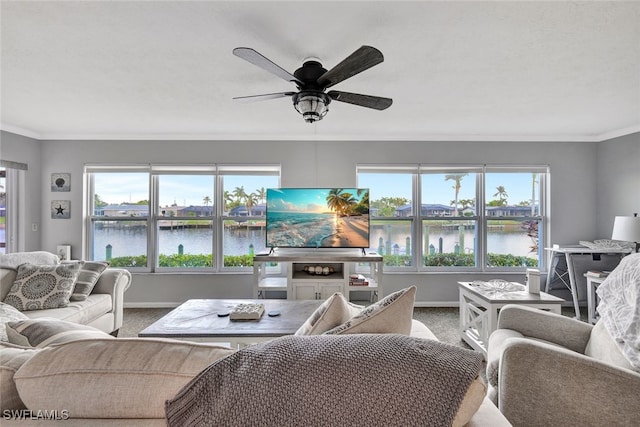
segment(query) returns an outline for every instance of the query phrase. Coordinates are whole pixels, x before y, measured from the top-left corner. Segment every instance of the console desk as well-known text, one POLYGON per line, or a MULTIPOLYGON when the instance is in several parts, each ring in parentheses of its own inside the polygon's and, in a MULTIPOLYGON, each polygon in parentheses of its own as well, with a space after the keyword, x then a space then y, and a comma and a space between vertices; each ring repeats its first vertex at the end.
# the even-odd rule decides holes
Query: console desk
POLYGON ((585 273, 589 270, 613 270, 624 256, 630 253, 631 249, 592 249, 585 246, 572 246, 545 248, 550 254, 545 292, 549 293, 553 288, 553 284, 559 282, 570 291, 575 312, 576 318, 580 320, 580 313, 579 300, 587 300, 586 280, 585 273))

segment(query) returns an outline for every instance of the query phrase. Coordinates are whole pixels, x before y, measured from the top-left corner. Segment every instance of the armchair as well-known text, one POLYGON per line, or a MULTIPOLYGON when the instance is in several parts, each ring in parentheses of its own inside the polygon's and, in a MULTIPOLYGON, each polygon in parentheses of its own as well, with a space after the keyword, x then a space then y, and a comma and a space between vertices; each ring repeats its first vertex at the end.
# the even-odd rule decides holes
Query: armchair
POLYGON ((487 367, 488 394, 508 420, 515 426, 543 426, 556 425, 569 426, 636 425, 640 417, 640 406, 637 401, 640 394, 640 373, 633 368, 605 327, 603 322, 598 322, 595 326, 564 316, 523 306, 508 305, 501 310, 498 321, 498 328, 490 337, 488 346, 487 367))

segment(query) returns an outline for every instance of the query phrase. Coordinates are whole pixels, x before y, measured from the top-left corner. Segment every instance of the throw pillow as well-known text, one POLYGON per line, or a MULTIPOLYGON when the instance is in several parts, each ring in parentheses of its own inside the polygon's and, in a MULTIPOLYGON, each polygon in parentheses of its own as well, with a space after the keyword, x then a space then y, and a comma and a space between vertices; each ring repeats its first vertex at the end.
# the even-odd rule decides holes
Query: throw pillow
POLYGON ((53 265, 36 265, 27 263, 19 266, 14 283, 4 300, 4 302, 13 306, 22 311, 58 308, 67 306, 69 302, 82 263, 72 263, 53 265))
POLYGON ((411 326, 413 315, 413 307, 415 299, 416 286, 411 287, 395 292, 389 295, 376 303, 364 308, 361 312, 344 323, 324 333, 327 334, 363 334, 374 333, 387 334, 392 333, 409 335, 411 331, 411 326))
POLYGON ((85 301, 90 294, 95 286, 103 271, 109 266, 110 262, 86 261, 82 266, 79 272, 73 292, 70 298, 71 301, 85 301))
POLYGON ((6 323, 12 321, 28 319, 28 317, 11 305, 0 302, 0 342, 7 342, 8 340, 6 329, 6 323))
MULTIPOLYGON (((78 341, 42 349, 15 373, 14 380, 22 400, 29 409, 66 409, 73 418, 116 419, 164 418, 164 402, 171 398, 201 371, 215 361, 236 352, 231 349, 218 345, 163 339, 118 338, 107 340, 99 339, 78 341)), ((130 425, 131 421, 121 420, 120 425, 130 425)))
POLYGON ((96 328, 87 325, 83 325, 53 318, 39 318, 8 322, 6 328, 9 342, 20 345, 41 348, 57 344, 84 339, 97 338, 115 338, 110 335, 96 328))
POLYGON ((44 251, 33 251, 31 252, 20 252, 5 254, 0 254, 0 268, 7 268, 17 270, 19 266, 25 263, 28 263, 40 265, 55 265, 59 263, 59 259, 58 256, 52 253, 44 251))
POLYGON ((337 292, 327 299, 323 304, 319 306, 305 322, 296 332, 295 335, 319 335, 347 321, 356 314, 360 312, 363 307, 349 302, 342 293, 337 292))

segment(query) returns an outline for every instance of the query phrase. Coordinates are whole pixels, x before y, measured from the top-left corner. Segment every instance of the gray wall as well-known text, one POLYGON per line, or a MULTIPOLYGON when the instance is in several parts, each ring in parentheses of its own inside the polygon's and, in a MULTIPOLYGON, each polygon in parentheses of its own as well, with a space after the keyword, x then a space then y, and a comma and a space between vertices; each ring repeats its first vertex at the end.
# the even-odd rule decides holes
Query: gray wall
POLYGON ((630 216, 634 213, 640 214, 640 132, 599 143, 597 150, 597 166, 596 170, 597 182, 596 188, 598 197, 596 209, 597 217, 597 235, 608 240, 611 236, 615 216, 630 216))
MULTIPOLYGON (((613 215, 638 211, 638 134, 600 143, 568 142, 360 142, 188 141, 38 141, 3 132, 0 158, 29 163, 28 223, 39 222, 41 231, 28 240, 27 250, 55 250, 58 244, 71 243, 73 257, 81 255, 83 184, 83 166, 88 163, 180 163, 184 164, 215 163, 277 163, 282 165, 282 186, 351 186, 356 184, 356 167, 357 163, 548 164, 551 169, 551 243, 571 243, 608 237, 613 215), (72 191, 67 195, 71 202, 71 220, 50 220, 50 201, 59 198, 61 193, 50 192, 50 173, 70 171, 72 191)), ((249 274, 189 274, 135 274, 132 286, 125 296, 127 306, 157 306, 175 304, 191 298, 251 297, 253 277, 249 274)), ((385 294, 412 284, 418 285, 417 305, 453 305, 458 302, 457 281, 483 277, 476 273, 402 274, 387 273, 384 278, 385 294)), ((483 278, 501 277, 521 281, 521 275, 487 274, 483 278)))

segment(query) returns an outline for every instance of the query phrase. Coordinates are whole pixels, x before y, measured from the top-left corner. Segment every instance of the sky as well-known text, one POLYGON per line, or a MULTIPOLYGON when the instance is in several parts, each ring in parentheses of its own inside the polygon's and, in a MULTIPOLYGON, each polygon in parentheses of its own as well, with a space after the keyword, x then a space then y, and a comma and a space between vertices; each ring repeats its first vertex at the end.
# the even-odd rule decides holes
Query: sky
MULTIPOLYGON (((326 188, 320 189, 306 189, 288 189, 284 191, 273 189, 267 192, 269 203, 267 208, 271 211, 298 211, 322 213, 331 211, 327 205, 327 198, 330 190, 326 188)), ((359 201, 362 196, 358 198, 357 189, 353 188, 343 188, 344 192, 352 194, 353 198, 359 201)))
MULTIPOLYGON (((202 206, 207 195, 213 203, 213 177, 204 175, 183 176, 179 175, 160 175, 160 192, 159 196, 160 206, 169 206, 175 203, 180 206, 202 206)), ((132 203, 148 199, 149 178, 147 173, 96 174, 95 191, 107 204, 132 203)), ((410 200, 412 192, 412 174, 360 174, 358 187, 371 189, 370 200, 376 200, 382 197, 403 197, 410 200)), ((508 195, 507 204, 517 204, 522 201, 531 199, 531 174, 527 173, 509 174, 486 174, 487 200, 495 199, 496 187, 503 185, 508 195)), ((444 174, 430 174, 425 176, 422 183, 422 203, 450 205, 455 196, 453 187, 454 181, 444 181, 444 174)), ((262 188, 278 188, 278 180, 277 176, 246 176, 224 175, 224 190, 231 192, 237 187, 242 186, 248 194, 262 188)), ((475 199, 475 179, 470 175, 462 178, 459 199, 475 199)))
MULTIPOLYGON (((367 188, 371 188, 370 200, 376 200, 382 197, 403 197, 411 201, 412 195, 412 174, 361 174, 359 177, 358 186, 367 188)), ((532 174, 528 173, 518 173, 498 174, 485 174, 486 184, 485 200, 489 201, 498 198, 493 196, 497 191, 497 186, 503 186, 508 196, 507 200, 508 204, 516 205, 522 201, 531 199, 532 174)), ((455 199, 454 180, 445 181, 444 174, 430 174, 424 176, 422 183, 422 204, 439 204, 450 205, 451 201, 455 199)), ((460 192, 458 196, 459 200, 464 199, 475 199, 475 181, 471 175, 462 178, 460 192)), ((538 190, 535 197, 539 197, 538 190)))

